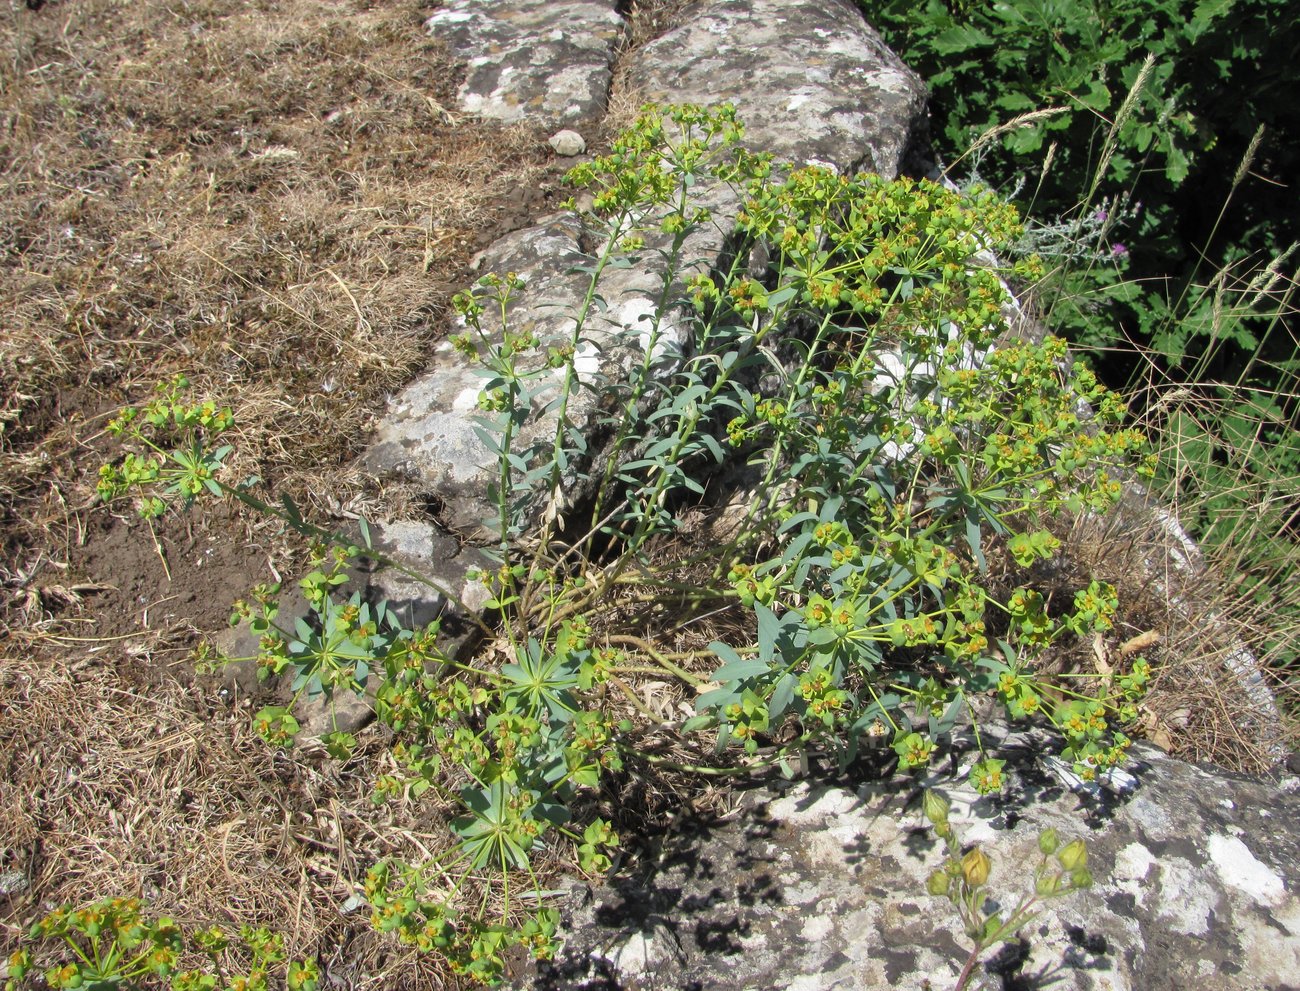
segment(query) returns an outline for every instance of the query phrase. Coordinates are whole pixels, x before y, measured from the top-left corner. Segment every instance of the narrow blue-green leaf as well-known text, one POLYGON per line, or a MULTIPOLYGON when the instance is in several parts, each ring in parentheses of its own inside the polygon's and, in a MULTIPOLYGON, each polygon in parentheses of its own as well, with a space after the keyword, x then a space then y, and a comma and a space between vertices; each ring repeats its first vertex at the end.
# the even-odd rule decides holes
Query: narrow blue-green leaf
POLYGON ((796 514, 788 519, 779 527, 778 532, 783 533, 802 525, 810 522, 815 523, 819 521, 819 517, 811 512, 805 511, 796 514))
POLYGON ((797 290, 794 286, 788 285, 768 295, 767 300, 769 307, 773 308, 783 306, 795 297, 797 290))
POLYGON ((490 433, 481 425, 475 424, 473 428, 475 434, 486 449, 494 455, 499 456, 501 452, 501 442, 498 435, 490 433))
POLYGON ((697 436, 703 446, 707 448, 713 457, 715 462, 721 464, 725 459, 725 455, 719 443, 711 434, 702 433, 697 436))
POLYGON ((950 703, 941 718, 929 717, 929 732, 932 737, 938 737, 951 731, 962 708, 965 701, 963 693, 959 690, 954 698, 950 703))
POLYGON ((725 683, 759 677, 770 672, 772 664, 757 658, 737 660, 723 665, 712 674, 712 680, 725 683))
POLYGON ((716 724, 717 718, 714 713, 706 713, 694 716, 688 719, 682 724, 680 732, 684 734, 691 733, 710 728, 716 724))
POLYGON ((974 558, 982 574, 987 571, 987 563, 982 550, 982 532, 976 512, 972 511, 965 516, 965 536, 974 558))
POLYGON ((772 721, 778 719, 786 712, 793 700, 798 680, 793 673, 787 672, 777 682, 769 701, 768 709, 772 721))
POLYGON ((755 602, 753 607, 757 621, 759 658, 765 665, 769 665, 775 659, 775 646, 780 630, 780 621, 774 612, 767 606, 759 602, 755 602))

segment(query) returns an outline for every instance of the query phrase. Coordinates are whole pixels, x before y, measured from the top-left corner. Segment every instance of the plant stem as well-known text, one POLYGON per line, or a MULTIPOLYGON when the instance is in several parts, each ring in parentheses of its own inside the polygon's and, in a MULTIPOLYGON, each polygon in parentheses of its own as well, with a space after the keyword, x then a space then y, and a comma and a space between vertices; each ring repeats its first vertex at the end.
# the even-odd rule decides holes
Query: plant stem
POLYGON ((627 634, 611 636, 607 639, 612 643, 622 643, 634 646, 649 657, 665 671, 681 679, 692 686, 699 686, 704 684, 704 680, 669 661, 646 641, 638 637, 627 634))
POLYGON ((968 983, 981 954, 985 948, 981 943, 977 942, 958 977, 957 982, 954 986, 953 991, 963 991, 968 983))
POLYGON ((752 764, 729 767, 717 767, 702 765, 687 764, 644 752, 634 747, 615 741, 615 746, 621 753, 667 769, 713 777, 724 777, 744 775, 767 769, 775 765, 777 761, 764 761, 752 764))

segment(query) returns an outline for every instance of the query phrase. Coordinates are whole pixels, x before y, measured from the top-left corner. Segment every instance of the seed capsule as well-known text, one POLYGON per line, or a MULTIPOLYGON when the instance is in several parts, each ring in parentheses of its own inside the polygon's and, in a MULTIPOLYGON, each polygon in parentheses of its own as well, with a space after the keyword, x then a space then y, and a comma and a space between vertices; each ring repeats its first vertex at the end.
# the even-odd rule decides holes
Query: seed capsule
POLYGON ((981 849, 977 847, 968 852, 962 859, 961 866, 963 877, 968 885, 975 887, 982 885, 987 881, 991 868, 991 862, 981 849))

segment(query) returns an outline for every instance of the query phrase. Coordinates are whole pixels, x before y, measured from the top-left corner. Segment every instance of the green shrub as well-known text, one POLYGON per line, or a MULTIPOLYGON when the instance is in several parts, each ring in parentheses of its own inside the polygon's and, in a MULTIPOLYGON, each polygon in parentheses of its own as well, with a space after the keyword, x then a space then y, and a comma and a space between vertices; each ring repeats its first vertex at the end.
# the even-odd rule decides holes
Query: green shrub
POLYGON ((858 0, 867 18, 931 86, 938 143, 949 160, 965 153, 981 135, 1000 130, 985 147, 980 171, 1000 184, 1028 173, 1024 196, 1035 214, 1048 217, 1098 207, 1101 198, 1122 194, 1143 205, 1143 214, 1129 244, 1143 274, 1188 275, 1182 260, 1194 258, 1193 246, 1214 258, 1223 245, 1278 249, 1300 235, 1300 211, 1279 207, 1275 190, 1259 183, 1238 196, 1230 217, 1216 216, 1226 184, 1254 144, 1253 165, 1267 179, 1284 183, 1295 173, 1300 118, 1293 101, 1283 97, 1295 87, 1297 71, 1291 5, 1283 0, 1143 0, 1136 2, 1009 0, 997 3, 879 0, 858 0), (1025 114, 1032 117, 1017 126, 1007 126, 1025 114))
MULTIPOLYGON (((497 565, 477 576, 487 590, 493 649, 465 659, 442 652, 438 627, 404 631, 384 609, 333 595, 348 549, 304 580, 313 615, 283 627, 270 589, 239 610, 262 636, 259 669, 268 676, 291 670, 299 695, 361 690, 369 673, 378 674, 377 716, 396 732, 396 771, 376 781, 375 801, 439 799, 456 807, 450 848, 422 864, 378 863, 365 882, 375 925, 417 948, 441 953, 455 972, 492 983, 514 945, 544 957, 555 951, 558 914, 545 905, 535 862, 541 852, 567 851, 582 871, 605 871, 620 840, 599 801, 609 775, 667 767, 717 776, 792 767, 812 755, 847 766, 866 739, 886 737, 902 771, 926 766, 976 696, 992 693, 1013 718, 1046 718, 1059 732, 1064 757, 1087 779, 1125 758, 1127 723, 1150 673, 1142 658, 1101 676, 1049 681, 1038 666, 1052 650, 1111 629, 1118 605, 1113 587, 1093 579, 1046 596, 1033 576, 1060 548, 1048 525, 1060 514, 1106 511, 1117 500, 1125 473, 1152 474, 1143 436, 1123 426, 1123 405, 1052 338, 1038 344, 1008 338, 1004 277, 1033 277, 1032 259, 1001 272, 987 260, 1021 235, 1015 211, 988 193, 954 193, 932 182, 841 176, 822 168, 784 169, 744 151, 732 109, 649 109, 606 155, 573 170, 569 181, 594 195, 588 290, 566 338, 548 341, 515 329, 515 309, 528 290, 515 274, 487 275, 455 302, 467 325, 456 350, 484 371, 478 433, 498 459, 493 488, 497 565), (627 374, 608 381, 574 367, 606 273, 655 251, 665 278, 643 356, 627 374), (647 671, 696 693, 696 714, 677 729, 679 745, 714 751, 714 763, 687 765, 656 752, 646 731, 663 722, 628 685, 647 671), (728 509, 733 526, 701 549, 667 550, 714 472, 726 461, 747 460, 753 483, 728 509), (696 197, 712 183, 731 184, 744 202, 725 268, 706 274, 685 251, 690 233, 713 220, 696 197), (695 649, 680 649, 669 632, 646 634, 646 611, 659 606, 681 619, 725 609, 735 633, 695 649), (694 351, 669 374, 654 363, 659 334, 683 310, 693 315, 694 351), (608 447, 595 458, 574 416, 584 389, 598 396, 608 447), (535 508, 584 478, 597 489, 590 505, 535 517, 535 508), (516 449, 523 428, 542 441, 516 449)), ((131 451, 103 472, 102 495, 137 494, 147 515, 163 500, 226 492, 319 537, 288 503, 276 508, 222 479, 219 424, 166 390, 154 403, 115 422, 131 451)), ((289 746, 298 728, 289 706, 262 711, 257 727, 272 744, 289 746)), ((971 780, 982 793, 1001 789, 1003 762, 982 751, 971 780)), ((354 740, 331 733, 326 745, 346 757, 354 740)))
MULTIPOLYGON (((1298 82, 1291 5, 1281 0, 1202 0, 1195 2, 1060 3, 1049 0, 1009 0, 995 4, 858 0, 867 17, 931 85, 939 149, 950 162, 975 150, 979 173, 1000 188, 1015 188, 1027 212, 1065 235, 1059 240, 1075 250, 1050 301, 1051 326, 1084 346, 1101 349, 1135 340, 1174 370, 1209 347, 1215 360, 1200 365, 1203 377, 1234 382, 1257 355, 1266 360, 1291 360, 1293 339, 1266 331, 1276 316, 1271 308, 1239 310, 1227 330, 1214 316, 1212 287, 1224 272, 1284 270, 1284 257, 1300 236, 1300 209, 1276 191, 1290 183, 1300 165, 1300 110, 1285 96, 1298 82)), ((1132 358, 1097 359, 1112 385, 1126 384, 1132 358)), ((1273 383, 1263 376, 1249 384, 1270 388, 1273 383)))
MULTIPOLYGON (((1007 0, 995 4, 858 0, 867 18, 931 84, 938 146, 948 161, 961 160, 999 188, 1012 189, 1031 218, 1029 243, 1053 270, 1033 295, 1049 326, 1082 348, 1104 382, 1133 396, 1165 457, 1158 488, 1241 594, 1243 616, 1290 586, 1298 554, 1290 521, 1300 507, 1300 432, 1296 402, 1295 251, 1300 239, 1300 207, 1278 190, 1292 185, 1300 162, 1300 109, 1288 96, 1298 84, 1293 6, 1283 0, 1225 0, 1061 3, 1050 0, 1007 0)), ((1253 644, 1274 664, 1289 667, 1294 662, 1300 605, 1284 595, 1262 625, 1272 630, 1253 644)))

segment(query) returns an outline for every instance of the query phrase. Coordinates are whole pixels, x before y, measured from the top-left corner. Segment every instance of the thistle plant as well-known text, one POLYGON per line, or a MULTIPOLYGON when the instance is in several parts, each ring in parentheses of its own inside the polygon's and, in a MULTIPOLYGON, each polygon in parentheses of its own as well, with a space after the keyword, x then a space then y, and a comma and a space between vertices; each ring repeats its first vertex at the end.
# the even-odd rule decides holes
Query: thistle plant
MULTIPOLYGON (((557 339, 543 339, 518 317, 519 307, 539 304, 517 273, 488 274, 455 301, 465 326, 455 349, 483 373, 478 434, 495 461, 490 490, 495 563, 473 577, 484 586, 489 649, 468 658, 443 651, 438 627, 404 630, 383 604, 344 597, 343 574, 355 546, 320 551, 305 584, 309 617, 282 625, 272 588, 235 609, 261 637, 257 663, 266 676, 291 674, 294 695, 373 691, 377 718, 394 732, 391 769, 375 781, 374 801, 420 801, 429 795, 454 808, 448 849, 415 865, 391 859, 372 868, 364 885, 375 925, 475 980, 496 982, 512 949, 553 955, 559 922, 537 875, 537 857, 563 852, 584 872, 609 870, 620 838, 600 798, 610 775, 666 766, 716 776, 854 760, 865 740, 885 738, 904 773, 929 764, 980 694, 999 699, 1009 718, 1046 720, 1060 732, 1063 756, 1086 778, 1122 761, 1149 670, 1144 660, 1070 678, 1042 675, 1043 658, 1112 629, 1120 605, 1112 586, 1092 578, 1065 594, 1036 587, 1035 570, 1059 554, 1053 519, 1110 509, 1126 476, 1152 472, 1143 436, 1124 426, 1124 406, 1054 340, 1015 341, 1006 326, 1007 280, 1035 278, 1033 258, 999 270, 988 259, 1020 237, 1016 212, 986 192, 955 193, 931 182, 839 175, 825 168, 784 169, 742 149, 743 129, 730 108, 650 108, 610 151, 569 175, 594 205, 583 218, 595 248, 574 318, 557 339), (650 319, 625 342, 601 337, 620 357, 606 377, 578 359, 592 348, 605 275, 654 253, 661 278, 650 319), (752 482, 722 537, 665 552, 723 463, 747 465, 752 482), (695 765, 669 760, 646 743, 645 726, 663 724, 632 686, 647 675, 681 684, 696 698, 696 714, 677 728, 677 744, 703 751, 695 765), (648 629, 643 617, 658 607, 683 618, 726 610, 736 634, 690 650, 648 629), (691 256, 692 235, 717 222, 701 198, 725 187, 742 203, 720 269, 691 256), (661 337, 686 314, 691 323, 691 350, 666 362, 661 337)), ((176 385, 142 412, 118 418, 130 451, 102 475, 105 498, 136 491, 148 515, 165 499, 231 495, 327 542, 287 501, 278 507, 223 479, 225 413, 183 404, 176 385)), ((290 746, 299 728, 290 703, 261 711, 256 726, 272 744, 290 746)), ((981 746, 971 781, 983 793, 1002 789, 1004 763, 981 746)), ((950 873, 961 907, 978 912, 981 881, 950 873)), ((356 741, 336 732, 325 741, 342 758, 356 741)), ((997 934, 981 917, 980 950, 997 934)))
POLYGON ((1012 909, 999 910, 987 887, 993 865, 989 856, 976 844, 965 850, 949 820, 950 803, 938 793, 926 790, 923 800, 923 813, 945 845, 947 855, 943 866, 929 875, 926 886, 930 896, 947 898, 957 911, 967 937, 973 941, 972 951, 964 963, 953 991, 962 991, 966 988, 983 953, 995 944, 1016 940, 1020 931, 1037 917, 1036 907, 1048 900, 1090 887, 1093 879, 1087 865, 1087 849, 1083 840, 1075 840, 1063 845, 1055 829, 1046 829, 1039 835, 1038 846, 1041 858, 1032 871, 1033 891, 1020 899, 1012 909))

